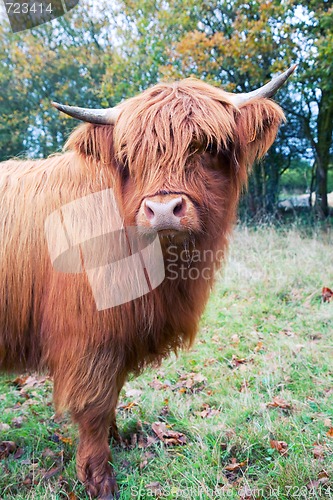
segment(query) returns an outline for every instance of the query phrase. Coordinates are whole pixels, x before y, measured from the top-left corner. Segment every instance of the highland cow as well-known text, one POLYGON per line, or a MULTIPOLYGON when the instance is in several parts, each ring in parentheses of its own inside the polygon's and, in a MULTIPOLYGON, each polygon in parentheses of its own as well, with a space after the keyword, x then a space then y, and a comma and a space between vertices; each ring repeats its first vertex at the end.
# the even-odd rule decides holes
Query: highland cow
MULTIPOLYGON (((280 107, 269 99, 291 74, 293 67, 260 89, 246 94, 230 94, 196 79, 187 79, 173 83, 161 83, 111 109, 95 110, 53 104, 60 110, 86 122, 71 133, 63 154, 36 161, 9 161, 2 164, 0 173, 1 213, 0 367, 2 371, 34 370, 50 372, 54 380, 54 404, 58 411, 67 409, 78 426, 77 473, 90 495, 107 499, 117 495, 117 486, 111 464, 109 439, 119 439, 115 413, 119 393, 129 374, 139 374, 147 365, 158 363, 171 352, 191 345, 214 280, 214 273, 221 263, 235 218, 240 193, 247 180, 249 166, 264 155, 273 142, 284 116, 280 107), (46 240, 45 225, 49 217, 69 204, 104 190, 112 190, 125 227, 137 227, 140 234, 158 234, 165 267, 165 276, 161 283, 133 299, 112 307, 97 308, 87 271, 58 270, 51 259, 52 247, 46 240), (194 251, 214 256, 204 262, 191 257, 194 251), (188 258, 185 270, 177 275, 177 268, 186 253, 188 258)), ((98 217, 107 222, 111 215, 103 212, 102 207, 92 206, 98 217)))

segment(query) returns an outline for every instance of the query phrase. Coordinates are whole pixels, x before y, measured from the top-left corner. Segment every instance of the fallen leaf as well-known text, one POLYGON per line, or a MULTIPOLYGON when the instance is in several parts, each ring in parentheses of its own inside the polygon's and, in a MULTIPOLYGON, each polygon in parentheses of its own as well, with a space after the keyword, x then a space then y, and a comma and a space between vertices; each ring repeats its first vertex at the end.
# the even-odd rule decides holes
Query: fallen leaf
POLYGON ((320 460, 324 458, 325 453, 326 449, 325 446, 321 445, 322 444, 315 443, 313 446, 313 455, 315 459, 319 459, 320 460))
POLYGON ((15 442, 11 441, 1 441, 0 444, 0 459, 2 459, 6 458, 11 454, 15 453, 17 446, 15 442))
POLYGON ((290 410, 292 405, 282 398, 278 396, 275 396, 272 401, 266 404, 267 407, 278 408, 286 410, 290 410))
POLYGON ((248 392, 249 386, 249 382, 245 380, 244 379, 242 383, 239 391, 243 393, 244 392, 248 392))
POLYGON ((239 365, 247 363, 250 360, 246 358, 240 358, 235 355, 232 356, 231 365, 234 367, 238 367, 239 365))
POLYGON ((22 448, 17 448, 13 456, 14 459, 18 459, 22 457, 24 453, 24 449, 22 448))
POLYGON ((44 458, 51 457, 49 458, 54 458, 58 456, 58 454, 59 453, 55 452, 49 448, 45 448, 43 452, 42 453, 42 457, 44 458))
POLYGON ((148 451, 147 451, 144 453, 139 465, 140 470, 144 469, 148 464, 149 462, 150 461, 155 458, 155 455, 152 453, 148 451))
POLYGON ((230 472, 235 472, 247 466, 247 460, 241 462, 237 462, 236 458, 232 458, 231 460, 231 464, 227 465, 224 469, 230 472))
POLYGON ((176 389, 179 389, 179 392, 190 392, 194 393, 203 390, 208 380, 200 373, 190 372, 191 373, 184 374, 180 376, 179 380, 175 386, 176 389))
POLYGON ((139 398, 142 394, 143 391, 138 389, 128 389, 125 394, 127 398, 132 399, 130 398, 136 399, 134 398, 139 398))
POLYGON ((148 492, 151 493, 156 496, 162 496, 163 490, 163 489, 162 485, 158 482, 153 482, 146 485, 145 486, 146 489, 150 491, 148 492))
POLYGON ((10 425, 6 423, 0 423, 0 431, 5 431, 5 432, 9 430, 10 430, 10 425))
POLYGON ((123 410, 128 411, 132 409, 133 407, 138 406, 138 403, 134 401, 132 401, 126 404, 122 404, 118 405, 118 408, 123 410))
POLYGON ((263 342, 259 341, 257 345, 254 349, 255 352, 260 352, 258 351, 264 350, 263 342))
POLYGON ((287 328, 282 330, 281 329, 280 333, 290 337, 294 337, 295 335, 295 333, 290 329, 287 328))
POLYGON ((240 500, 251 500, 255 498, 256 498, 256 491, 251 490, 251 488, 250 487, 246 485, 238 491, 239 499, 240 500))
POLYGON ((321 475, 320 477, 320 472, 318 476, 320 478, 317 480, 311 480, 306 486, 309 491, 313 494, 321 485, 325 484, 330 480, 326 472, 326 475, 321 475))
POLYGON ((276 449, 279 453, 280 455, 284 456, 288 454, 288 445, 285 441, 270 440, 270 446, 272 449, 276 449))
POLYGON ((175 431, 168 429, 165 423, 161 422, 156 422, 152 424, 152 429, 158 438, 168 446, 182 445, 186 444, 186 437, 183 433, 175 431))
POLYGON ((325 302, 331 302, 333 298, 333 292, 330 288, 326 287, 323 287, 322 290, 322 301, 325 302))
POLYGON ((327 436, 331 438, 333 438, 333 427, 331 427, 327 432, 327 436))
POLYGON ((26 419, 26 417, 22 416, 17 416, 19 417, 14 417, 12 420, 12 424, 15 428, 19 428, 23 425, 22 424, 26 419))
POLYGON ((218 362, 217 361, 215 358, 211 358, 207 359, 204 363, 205 368, 206 367, 214 364, 218 362))
POLYGON ((332 420, 329 418, 325 418, 324 421, 324 426, 326 427, 330 427, 328 428, 332 427, 332 420))
POLYGON ((215 416, 219 414, 220 412, 219 410, 211 408, 208 404, 203 404, 202 407, 203 408, 202 411, 195 413, 198 415, 202 418, 206 418, 215 416))
POLYGON ((237 346, 239 344, 240 340, 239 336, 237 334, 234 334, 233 336, 232 334, 231 341, 234 346, 237 346))
POLYGON ((26 476, 22 482, 23 485, 28 486, 32 484, 32 475, 30 474, 26 476))
POLYGON ((151 388, 158 390, 162 390, 168 388, 170 388, 171 385, 170 382, 166 382, 162 383, 161 381, 156 378, 154 378, 149 384, 151 388))
POLYGON ((47 480, 61 472, 61 467, 56 467, 52 468, 43 474, 43 479, 46 480, 47 480))
POLYGON ((29 377, 28 375, 26 376, 20 376, 15 378, 12 382, 12 384, 18 387, 22 387, 25 383, 29 377))

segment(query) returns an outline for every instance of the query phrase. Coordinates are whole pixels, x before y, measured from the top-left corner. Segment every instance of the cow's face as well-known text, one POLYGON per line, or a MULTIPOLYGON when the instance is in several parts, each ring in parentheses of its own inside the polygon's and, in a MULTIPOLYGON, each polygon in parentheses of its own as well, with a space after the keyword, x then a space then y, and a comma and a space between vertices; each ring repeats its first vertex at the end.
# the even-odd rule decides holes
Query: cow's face
POLYGON ((236 108, 214 88, 199 82, 189 80, 175 85, 161 84, 126 102, 114 130, 115 155, 124 174, 124 205, 129 224, 136 224, 140 230, 145 232, 158 231, 162 242, 169 239, 181 243, 189 238, 213 240, 220 234, 227 231, 234 216, 240 191, 246 181, 248 164, 265 152, 273 141, 283 114, 276 105, 265 99, 257 100, 240 108, 236 108))
MULTIPOLYGON (((252 97, 249 101, 234 103, 229 94, 197 80, 184 80, 173 84, 160 84, 125 102, 116 110, 93 112, 94 118, 104 125, 88 125, 73 133, 68 144, 69 148, 77 150, 86 159, 88 155, 94 162, 94 168, 107 165, 111 175, 115 173, 120 185, 119 198, 122 202, 124 219, 127 225, 135 225, 143 232, 158 232, 162 242, 170 238, 181 244, 190 238, 213 244, 220 236, 227 234, 233 221, 240 191, 246 182, 248 166, 263 155, 272 144, 283 116, 282 110, 270 100, 260 97, 252 97), (111 118, 116 121, 114 126, 105 124, 111 118), (109 113, 118 115, 110 118, 109 113)), ((81 117, 80 108, 70 108, 70 114, 81 117)), ((90 111, 85 110, 82 117, 91 120, 90 111)), ((68 113, 68 107, 57 106, 68 113)))
MULTIPOLYGON (((172 172, 167 168, 155 170, 155 174, 149 183, 150 175, 142 177, 129 173, 124 181, 124 199, 125 213, 129 225, 135 224, 141 232, 158 232, 162 244, 167 244, 170 240, 176 244, 181 244, 189 239, 196 240, 214 238, 217 231, 223 230, 225 224, 232 218, 238 192, 238 184, 231 174, 230 161, 224 154, 215 152, 197 152, 188 156, 184 166, 172 172)), ((151 173, 153 169, 147 161, 147 169, 151 173)))

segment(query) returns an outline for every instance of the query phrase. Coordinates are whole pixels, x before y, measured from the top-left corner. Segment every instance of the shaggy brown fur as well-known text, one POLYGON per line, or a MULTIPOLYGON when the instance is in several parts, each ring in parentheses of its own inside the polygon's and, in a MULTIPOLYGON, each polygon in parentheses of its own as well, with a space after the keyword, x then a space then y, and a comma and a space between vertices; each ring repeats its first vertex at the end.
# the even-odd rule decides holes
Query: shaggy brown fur
POLYGON ((73 132, 66 146, 67 152, 39 161, 10 161, 1 165, 0 182, 1 217, 0 222, 1 254, 0 283, 0 366, 2 370, 47 370, 54 376, 54 399, 57 410, 68 408, 79 427, 80 439, 77 458, 78 475, 93 496, 108 498, 117 490, 109 459, 108 432, 116 437, 115 411, 119 392, 129 373, 139 373, 147 364, 159 362, 169 353, 192 343, 214 279, 214 272, 221 262, 218 256, 210 262, 191 262, 191 252, 209 250, 215 255, 225 252, 241 189, 246 182, 248 166, 267 151, 274 139, 283 116, 281 109, 270 100, 258 99, 236 109, 230 102, 227 94, 200 81, 190 79, 171 84, 162 83, 123 103, 122 112, 115 127, 83 124, 73 132), (172 240, 162 240, 167 272, 164 282, 149 294, 125 304, 102 311, 97 310, 86 273, 76 274, 56 272, 51 265, 44 234, 44 222, 48 215, 70 201, 107 188, 113 189, 127 225, 135 225, 140 204, 146 197, 166 193, 182 193, 191 199, 197 211, 201 228, 176 243, 178 259, 176 265, 180 264, 180 253, 185 247, 189 255, 188 269, 209 267, 209 275, 196 280, 180 278, 172 279, 168 270, 168 247, 172 240))

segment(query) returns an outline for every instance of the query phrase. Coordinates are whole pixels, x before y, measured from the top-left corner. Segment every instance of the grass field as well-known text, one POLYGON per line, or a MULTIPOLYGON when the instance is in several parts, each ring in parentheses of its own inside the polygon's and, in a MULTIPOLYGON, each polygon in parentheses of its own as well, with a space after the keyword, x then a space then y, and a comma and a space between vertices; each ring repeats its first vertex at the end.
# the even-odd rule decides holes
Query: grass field
MULTIPOLYGON (((258 229, 237 228, 225 272, 219 278, 203 318, 196 344, 190 352, 166 360, 161 367, 127 383, 121 394, 118 416, 120 429, 127 439, 127 447, 116 447, 112 453, 122 499, 148 499, 158 497, 172 499, 252 499, 333 498, 333 302, 321 302, 322 286, 333 288, 333 232, 316 231, 306 234, 296 228, 280 229, 264 226, 258 229)), ((34 499, 87 498, 75 475, 76 430, 66 418, 60 420, 54 417, 50 380, 35 377, 15 379, 14 375, 0 378, 0 438, 16 444, 0 447, 0 498, 5 499, 34 499)))

